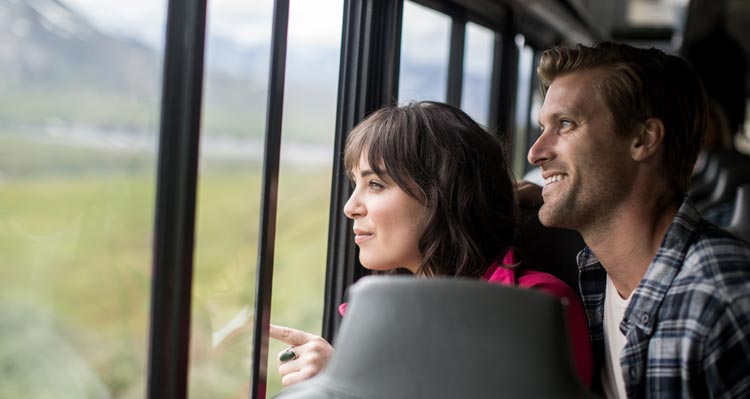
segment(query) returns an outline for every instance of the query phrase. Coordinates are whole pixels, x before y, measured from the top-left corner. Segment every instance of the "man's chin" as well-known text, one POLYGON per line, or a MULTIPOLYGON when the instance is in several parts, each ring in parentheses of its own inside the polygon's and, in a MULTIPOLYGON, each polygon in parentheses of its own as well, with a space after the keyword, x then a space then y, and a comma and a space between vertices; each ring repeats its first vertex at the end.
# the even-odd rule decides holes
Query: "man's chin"
POLYGON ((540 207, 538 215, 539 220, 542 225, 546 227, 553 228, 568 228, 569 222, 563 212, 557 209, 546 203, 540 207))

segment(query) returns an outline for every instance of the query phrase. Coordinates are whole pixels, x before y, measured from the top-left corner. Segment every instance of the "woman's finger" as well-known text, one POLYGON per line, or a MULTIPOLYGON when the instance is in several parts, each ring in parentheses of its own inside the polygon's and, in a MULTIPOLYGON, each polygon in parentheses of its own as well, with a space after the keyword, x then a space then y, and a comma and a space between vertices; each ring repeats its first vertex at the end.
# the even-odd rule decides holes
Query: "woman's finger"
POLYGON ((284 376, 300 371, 302 368, 303 361, 294 360, 292 361, 284 362, 280 362, 278 368, 279 375, 283 378, 284 376))
POLYGON ((300 346, 315 338, 319 338, 315 335, 311 334, 302 331, 287 327, 270 324, 269 335, 272 338, 293 346, 300 346))
POLYGON ((320 337, 310 334, 308 343, 298 346, 291 347, 296 356, 292 359, 287 361, 282 361, 280 355, 287 351, 289 348, 279 353, 279 364, 278 369, 284 386, 288 386, 317 375, 326 366, 333 351, 333 349, 327 341, 320 337))
POLYGON ((295 384, 308 379, 315 375, 310 373, 304 370, 299 370, 301 371, 294 372, 286 375, 282 377, 282 384, 285 388, 295 384))

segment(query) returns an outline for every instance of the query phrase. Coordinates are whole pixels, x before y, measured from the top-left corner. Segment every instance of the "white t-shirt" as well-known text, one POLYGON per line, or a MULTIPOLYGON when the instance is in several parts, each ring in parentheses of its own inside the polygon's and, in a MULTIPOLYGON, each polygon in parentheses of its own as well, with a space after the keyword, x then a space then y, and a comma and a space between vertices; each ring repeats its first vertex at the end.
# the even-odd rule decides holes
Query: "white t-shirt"
POLYGON ((620 363, 620 355, 626 343, 626 337, 620 331, 619 326, 624 317, 624 313, 629 303, 629 298, 623 299, 617 291, 608 274, 606 280, 606 291, 605 295, 603 327, 604 331, 604 362, 601 374, 603 389, 606 398, 612 398, 623 399, 627 398, 624 380, 622 370, 620 363))

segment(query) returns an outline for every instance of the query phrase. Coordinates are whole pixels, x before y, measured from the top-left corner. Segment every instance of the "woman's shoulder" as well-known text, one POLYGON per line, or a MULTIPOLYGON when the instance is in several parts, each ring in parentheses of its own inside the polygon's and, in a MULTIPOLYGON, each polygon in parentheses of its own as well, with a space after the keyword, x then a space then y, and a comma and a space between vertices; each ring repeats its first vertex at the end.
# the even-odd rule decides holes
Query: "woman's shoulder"
POLYGON ((482 278, 482 279, 491 283, 509 285, 542 290, 546 291, 559 297, 572 298, 578 298, 576 291, 559 278, 551 274, 526 268, 517 261, 514 249, 509 249, 496 259, 488 268, 482 278))
POLYGON ((551 274, 538 271, 525 269, 521 271, 520 276, 518 276, 518 285, 521 287, 537 289, 545 291, 560 297, 569 298, 577 298, 578 296, 573 289, 560 279, 551 274))

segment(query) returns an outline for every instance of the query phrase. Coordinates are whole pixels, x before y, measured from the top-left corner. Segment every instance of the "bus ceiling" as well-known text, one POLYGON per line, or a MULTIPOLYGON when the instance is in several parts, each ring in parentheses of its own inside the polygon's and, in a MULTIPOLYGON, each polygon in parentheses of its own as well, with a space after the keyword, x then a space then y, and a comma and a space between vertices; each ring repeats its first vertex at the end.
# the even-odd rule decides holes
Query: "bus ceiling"
POLYGON ((541 48, 559 44, 590 44, 604 40, 615 40, 639 46, 653 46, 672 53, 678 53, 684 43, 702 35, 717 24, 723 25, 743 44, 745 49, 750 49, 750 25, 743 22, 750 19, 750 1, 746 0, 499 0, 452 0, 448 1, 426 0, 414 0, 430 7, 444 10, 453 6, 475 16, 478 22, 500 31, 510 23, 532 43, 541 48))

